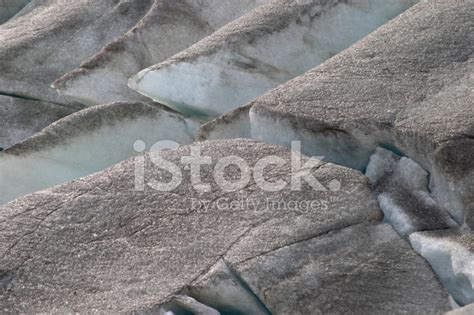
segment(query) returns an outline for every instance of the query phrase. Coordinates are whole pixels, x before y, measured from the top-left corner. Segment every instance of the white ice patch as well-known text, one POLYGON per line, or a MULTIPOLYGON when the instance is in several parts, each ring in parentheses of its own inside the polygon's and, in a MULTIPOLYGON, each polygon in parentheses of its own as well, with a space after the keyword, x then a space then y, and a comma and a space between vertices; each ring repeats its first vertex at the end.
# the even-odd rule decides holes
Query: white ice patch
POLYGON ((148 149, 156 142, 162 140, 171 140, 181 144, 188 144, 193 141, 193 137, 188 130, 188 126, 184 120, 164 112, 157 118, 142 118, 134 120, 119 121, 111 125, 104 125, 90 133, 86 133, 70 139, 65 139, 65 143, 40 151, 18 156, 0 152, 0 204, 3 204, 23 195, 63 183, 88 175, 106 168, 137 154, 134 148, 134 143, 138 140, 142 140, 148 145, 148 149))
POLYGON ((405 236, 411 233, 416 230, 415 226, 411 222, 410 217, 405 213, 405 209, 402 208, 397 204, 393 202, 389 195, 381 194, 377 198, 380 207, 384 214, 383 222, 388 223, 393 226, 393 227, 400 235, 405 236))
MULTIPOLYGON (((145 69, 129 81, 129 86, 141 93, 186 114, 219 115, 238 107, 278 85, 316 66, 338 53, 411 6, 414 1, 408 0, 368 0, 363 2, 357 1, 341 2, 332 8, 326 10, 315 17, 311 17, 314 13, 309 13, 282 30, 252 38, 243 37, 231 45, 223 45, 218 52, 200 57, 196 60, 167 65, 155 69, 145 69)), ((315 9, 320 8, 315 4, 315 9)))
POLYGON ((414 249, 428 261, 444 285, 459 305, 466 305, 474 302, 474 253, 463 245, 448 238, 441 238, 435 237, 422 233, 413 233, 410 237, 410 241, 414 249))

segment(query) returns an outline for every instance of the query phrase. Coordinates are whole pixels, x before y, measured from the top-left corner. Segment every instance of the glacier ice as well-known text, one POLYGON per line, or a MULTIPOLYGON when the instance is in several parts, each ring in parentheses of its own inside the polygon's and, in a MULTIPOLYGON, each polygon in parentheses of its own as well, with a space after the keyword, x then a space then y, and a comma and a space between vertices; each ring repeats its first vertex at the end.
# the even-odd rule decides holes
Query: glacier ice
POLYGON ((190 314, 195 315, 221 315, 221 313, 214 309, 206 305, 199 302, 193 298, 188 296, 182 295, 174 297, 173 301, 162 306, 159 306, 158 310, 153 309, 141 311, 140 314, 144 314, 173 315, 186 315, 190 314))
POLYGON ((238 108, 224 115, 220 116, 201 125, 199 129, 198 140, 202 141, 207 140, 227 139, 244 138, 251 138, 251 128, 249 116, 249 113, 251 106, 246 105, 238 108))
POLYGON ((414 249, 428 261, 439 278, 458 304, 462 306, 467 304, 474 303, 474 236, 471 230, 441 230, 439 231, 417 232, 410 235, 410 241, 414 249))
POLYGON ((143 18, 130 30, 124 35, 109 44, 93 57, 82 63, 81 67, 66 74, 54 82, 53 86, 63 95, 71 97, 81 102, 89 105, 119 101, 128 101, 145 99, 141 95, 128 88, 127 82, 130 77, 145 68, 162 61, 186 48, 215 31, 220 27, 256 7, 269 2, 269 0, 234 0, 230 1, 214 0, 154 0, 154 4, 143 18))
MULTIPOLYGON (((0 207, 0 284, 7 287, 0 296, 3 311, 9 313, 25 311, 32 313, 56 312, 66 314, 78 309, 82 312, 133 313, 170 302, 176 294, 182 294, 207 305, 196 296, 188 295, 187 288, 204 275, 221 259, 231 263, 248 260, 256 256, 359 223, 380 221, 382 217, 366 178, 358 172, 330 164, 325 164, 313 170, 313 175, 325 184, 338 177, 344 184, 338 192, 319 192, 306 185, 301 191, 265 192, 252 183, 240 191, 226 193, 213 184, 213 189, 207 193, 196 190, 190 180, 190 169, 178 162, 194 148, 200 148, 203 156, 209 156, 215 161, 231 155, 242 156, 251 166, 267 155, 276 155, 289 162, 283 167, 269 168, 266 173, 270 178, 288 180, 291 176, 291 153, 288 149, 251 140, 226 140, 201 142, 159 152, 159 156, 178 165, 183 174, 183 182, 176 190, 169 192, 157 191, 147 185, 143 191, 134 189, 137 156, 133 157, 98 173, 55 187, 21 197, 0 207), (300 213, 291 208, 269 209, 264 205, 267 198, 286 201, 331 199, 331 207, 300 213), (243 207, 237 211, 220 209, 214 201, 224 197, 230 200, 251 199, 260 204, 255 208, 243 207), (207 210, 191 206, 195 200, 209 202, 207 210)), ((142 154, 146 164, 146 181, 167 176, 168 172, 151 163, 151 153, 142 154)), ((212 184, 214 163, 202 171, 203 182, 212 184)), ((84 129, 91 129, 84 118, 68 131, 72 132, 82 124, 84 129)), ((129 123, 119 119, 120 126, 129 127, 129 123)), ((117 121, 116 117, 110 115, 101 118, 117 121)), ((374 236, 375 240, 387 237, 381 233, 374 236)), ((116 139, 123 135, 115 127, 116 139)), ((237 288, 237 292, 244 295, 248 292, 237 288)), ((214 291, 203 289, 203 296, 214 291)), ((125 117, 139 109, 125 112, 125 117)), ((404 268, 413 268, 407 264, 399 264, 404 268)), ((442 303, 441 293, 434 293, 441 298, 438 303, 442 303)), ((416 270, 427 269, 415 265, 416 270)), ((153 118, 150 112, 145 117, 153 118)), ((430 287, 437 285, 430 281, 430 287)), ((23 171, 20 165, 16 170, 23 171)))
POLYGON ((80 109, 80 108, 64 106, 51 103, 34 101, 15 97, 0 95, 0 144, 7 148, 24 140, 54 122, 80 109))
POLYGON ((378 198, 381 209, 384 213, 386 222, 390 223, 399 234, 405 237, 413 232, 418 231, 441 229, 457 226, 456 222, 452 219, 447 210, 443 208, 432 198, 428 189, 428 178, 429 174, 418 164, 412 160, 406 157, 400 157, 388 150, 382 148, 378 148, 371 158, 367 168, 366 175, 370 179, 378 198))
POLYGON ((181 144, 187 144, 193 141, 195 130, 190 129, 189 124, 178 114, 164 109, 156 108, 140 103, 115 103, 108 105, 101 105, 80 111, 60 120, 24 141, 0 153, 0 173, 2 177, 0 183, 0 205, 8 202, 20 196, 91 174, 113 165, 137 153, 134 147, 135 141, 144 141, 148 148, 160 140, 171 140, 181 144))
POLYGON ((373 224, 366 223, 352 226, 289 245, 240 262, 233 262, 231 266, 259 297, 273 314, 408 314, 424 314, 439 313, 450 310, 449 296, 438 281, 428 264, 418 255, 409 246, 388 224, 373 224))
POLYGON ((328 161, 364 171, 376 147, 398 148, 406 156, 415 161, 430 174, 429 188, 432 196, 460 224, 474 225, 474 207, 472 201, 474 182, 474 153, 472 97, 472 76, 474 66, 469 38, 473 7, 462 1, 451 0, 445 1, 428 0, 421 2, 325 63, 257 98, 250 103, 250 126, 252 139, 287 146, 294 140, 302 141, 303 152, 308 155, 323 156, 328 161))
POLYGON ((130 79, 129 86, 137 91, 179 111, 188 114, 219 115, 243 105, 255 97, 321 63, 349 46, 412 5, 416 1, 406 0, 393 0, 341 1, 337 0, 300 2, 295 0, 289 1, 284 0, 259 7, 250 13, 227 25, 212 35, 160 64, 147 68, 130 79))
POLYGON ((60 95, 50 87, 51 83, 66 72, 75 68, 86 58, 97 52, 103 46, 132 27, 148 10, 153 0, 125 0, 103 1, 81 0, 68 1, 62 0, 32 0, 15 18, 8 22, 0 25, 0 89, 0 93, 20 96, 26 98, 64 104, 74 104, 78 101, 60 95))
POLYGON ((16 14, 30 2, 32 0, 0 0, 0 24, 1 24, 7 21, 11 18, 16 14))
POLYGON ((223 314, 242 314, 265 315, 270 315, 270 313, 262 303, 247 286, 229 267, 223 260, 220 260, 209 272, 201 277, 191 284, 188 290, 189 294, 200 301, 218 310, 223 314))

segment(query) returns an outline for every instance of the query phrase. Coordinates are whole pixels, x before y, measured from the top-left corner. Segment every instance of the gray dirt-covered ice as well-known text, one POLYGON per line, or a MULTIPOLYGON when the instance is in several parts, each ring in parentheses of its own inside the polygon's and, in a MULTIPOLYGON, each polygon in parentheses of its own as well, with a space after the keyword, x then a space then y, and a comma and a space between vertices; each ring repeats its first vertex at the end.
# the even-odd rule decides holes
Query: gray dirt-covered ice
POLYGON ((152 7, 139 23, 124 35, 106 46, 97 54, 90 59, 82 63, 81 67, 66 74, 54 83, 54 87, 63 95, 69 96, 81 102, 88 104, 96 104, 120 101, 140 100, 144 97, 127 87, 128 78, 141 70, 154 64, 161 62, 193 44, 216 30, 225 24, 235 19, 259 5, 270 2, 270 0, 234 0, 230 1, 214 0, 155 0, 152 7))
POLYGON ((450 230, 444 230, 421 232, 413 233, 410 237, 410 241, 414 249, 429 262, 441 281, 455 300, 458 305, 466 305, 474 302, 474 233, 468 229, 452 229, 450 230))
POLYGON ((387 224, 363 223, 293 243, 273 250, 256 252, 251 256, 242 256, 241 251, 259 242, 258 237, 249 243, 237 244, 222 257, 226 261, 221 261, 190 285, 186 292, 202 302, 219 310, 223 314, 413 314, 438 314, 450 309, 451 305, 449 296, 437 279, 427 263, 411 249, 409 245, 387 224))
POLYGON ((0 26, 0 94, 18 95, 27 98, 60 103, 73 103, 73 100, 59 96, 57 92, 50 87, 54 80, 66 72, 75 68, 86 58, 91 56, 116 37, 122 35, 138 22, 151 6, 153 0, 77 0, 73 1, 55 0, 33 0, 15 19, 0 26))
POLYGON ((130 80, 130 87, 151 98, 184 113, 198 113, 202 115, 220 115, 238 107, 276 86, 312 68, 338 53, 405 10, 416 2, 411 0, 368 0, 364 1, 350 0, 322 0, 316 1, 278 0, 267 5, 261 6, 239 19, 229 24, 197 44, 165 61, 142 71, 130 80))
POLYGON ((407 243, 387 224, 361 224, 307 240, 243 261, 234 258, 230 252, 228 259, 233 268, 257 295, 273 314, 433 314, 450 310, 449 296, 438 281, 427 263, 413 251, 407 243))
POLYGON ((418 164, 412 160, 406 157, 401 157, 388 150, 381 148, 377 148, 376 152, 371 157, 367 169, 366 174, 369 178, 376 193, 381 208, 385 216, 385 221, 390 223, 401 236, 405 237, 413 232, 418 231, 441 229, 457 226, 447 210, 440 206, 431 196, 428 187, 428 173, 418 164))
POLYGON ((41 102, 7 96, 0 95, 0 147, 5 149, 22 141, 31 136, 55 121, 74 112, 78 109, 65 106, 61 106, 53 103, 41 102))
POLYGON ((11 18, 27 5, 31 0, 0 0, 0 24, 1 24, 7 21, 11 18))
MULTIPOLYGON (((175 295, 183 293, 193 281, 206 273, 227 254, 240 261, 336 230, 364 222, 381 220, 381 215, 366 178, 356 171, 330 164, 321 163, 318 167, 305 169, 324 187, 330 187, 335 178, 341 182, 340 189, 314 188, 305 184, 297 192, 287 187, 280 191, 270 192, 261 189, 252 177, 244 188, 231 191, 220 189, 213 178, 217 163, 228 156, 239 156, 252 167, 263 157, 275 155, 287 161, 284 166, 266 168, 265 178, 273 181, 291 181, 290 150, 249 140, 230 140, 205 142, 144 156, 144 186, 136 186, 136 157, 94 175, 60 186, 22 197, 0 208, 0 250, 1 280, 0 303, 4 312, 49 312, 53 313, 76 312, 124 312, 146 310, 170 303, 175 295), (202 184, 210 184, 211 192, 203 192, 201 185, 192 185, 190 168, 181 163, 182 157, 189 157, 191 150, 200 150, 202 156, 211 158, 211 164, 202 168, 202 184), (155 191, 152 187, 169 182, 171 174, 161 167, 168 165, 164 161, 175 164, 180 170, 183 180, 177 188, 169 192, 155 191), (305 202, 314 200, 313 207, 309 208, 305 202)), ((240 172, 232 167, 226 171, 226 180, 238 180, 240 172)), ((302 156, 301 165, 313 161, 302 156)), ((300 168, 297 175, 306 170, 300 168)))
POLYGON ((371 155, 378 146, 394 148, 418 163, 430 173, 430 187, 436 200, 451 213, 458 223, 466 222, 474 227, 474 204, 472 200, 474 182, 474 117, 472 92, 474 64, 472 56, 474 44, 473 20, 474 6, 473 0, 424 0, 348 49, 322 65, 260 97, 252 103, 250 113, 251 133, 253 138, 287 146, 291 140, 301 139, 306 154, 325 156, 327 160, 361 170, 365 169, 371 155))
POLYGON ((0 184, 0 205, 10 201, 17 197, 94 173, 126 159, 142 150, 148 150, 156 143, 163 140, 175 142, 179 144, 187 144, 192 142, 194 138, 194 124, 189 120, 176 113, 159 106, 153 107, 143 103, 115 103, 95 106, 79 111, 60 120, 20 143, 11 147, 0 153, 0 173, 2 177, 0 184))

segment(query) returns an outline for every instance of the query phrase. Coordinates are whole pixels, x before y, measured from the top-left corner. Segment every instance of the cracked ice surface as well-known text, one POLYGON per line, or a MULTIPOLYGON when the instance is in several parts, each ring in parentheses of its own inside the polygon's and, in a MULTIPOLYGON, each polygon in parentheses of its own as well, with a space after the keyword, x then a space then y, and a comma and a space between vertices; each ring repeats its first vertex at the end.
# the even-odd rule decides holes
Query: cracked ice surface
POLYGON ((474 234, 468 230, 439 230, 441 231, 418 232, 410 235, 410 241, 414 249, 428 261, 444 285, 458 304, 463 305, 474 303, 474 234))
MULTIPOLYGON (((135 162, 133 158, 105 170, 82 179, 20 198, 0 208, 0 264, 2 268, 0 284, 9 289, 1 291, 0 302, 4 311, 52 312, 63 313, 79 309, 83 312, 133 312, 168 303, 173 295, 183 291, 227 254, 239 261, 335 230, 367 221, 376 222, 381 220, 381 215, 366 178, 358 172, 330 164, 323 164, 311 172, 324 186, 336 177, 344 184, 338 192, 316 191, 305 184, 299 192, 287 188, 279 192, 267 192, 258 188, 253 180, 243 189, 229 193, 221 190, 213 180, 213 171, 217 160, 232 155, 241 156, 252 166, 264 156, 275 155, 287 161, 285 167, 270 167, 266 173, 271 179, 289 181, 291 153, 288 149, 247 140, 231 140, 206 142, 160 152, 159 156, 180 166, 183 176, 183 183, 173 192, 159 192, 146 185, 144 192, 135 190, 135 162), (199 147, 203 156, 211 156, 213 163, 202 171, 202 181, 211 184, 211 192, 203 194, 192 187, 189 169, 180 163, 181 157, 189 155, 192 147, 199 147), (301 212, 291 208, 271 209, 264 204, 267 199, 284 201, 331 200, 331 207, 301 212), (254 200, 257 206, 223 210, 214 201, 220 198, 254 200), (206 202, 206 208, 196 206, 195 201, 206 202)), ((151 164, 150 155, 146 153, 145 182, 168 177, 168 172, 151 164)))
POLYGON ((144 17, 127 33, 106 46, 97 54, 90 59, 82 63, 81 67, 72 71, 55 81, 54 86, 62 95, 69 96, 81 102, 89 105, 119 101, 142 100, 142 96, 127 87, 127 82, 130 77, 145 68, 157 63, 161 62, 214 32, 220 27, 258 6, 269 2, 269 0, 234 0, 230 1, 214 0, 155 0, 153 5, 144 17))
POLYGON ((346 1, 331 0, 306 2, 290 1, 280 1, 258 8, 181 53, 162 63, 144 70, 130 80, 130 87, 151 98, 184 113, 207 115, 219 115, 243 105, 255 97, 321 63, 336 54, 411 6, 416 1, 406 0, 390 0, 346 1))
POLYGON ((0 172, 2 176, 0 183, 0 205, 8 202, 20 196, 91 174, 124 160, 135 154, 134 143, 139 140, 144 141, 149 147, 161 140, 172 140, 181 144, 187 144, 193 141, 194 136, 187 121, 178 114, 164 109, 155 108, 139 103, 117 103, 109 105, 103 105, 83 110, 58 121, 27 140, 0 153, 0 172))
MULTIPOLYGON (((427 263, 410 248, 388 224, 375 224, 363 223, 304 240, 267 252, 261 252, 253 257, 243 259, 238 253, 238 246, 227 254, 225 259, 235 272, 263 302, 272 314, 404 314, 408 313, 427 314, 450 310, 449 296, 437 280, 427 263)), ((209 286, 216 290, 226 282, 219 272, 211 271, 206 277, 213 280, 209 286)))
POLYGON ((401 157, 383 148, 377 148, 376 153, 371 157, 366 174, 370 179, 377 194, 380 206, 385 216, 384 220, 392 225, 399 234, 405 237, 413 232, 427 230, 441 229, 458 226, 446 210, 441 207, 430 195, 428 188, 428 173, 419 165, 411 159, 405 157, 401 157))
POLYGON ((323 156, 329 161, 364 171, 370 157, 378 146, 397 148, 405 155, 417 162, 431 174, 429 187, 435 200, 448 211, 459 224, 474 226, 474 209, 472 201, 474 182, 474 151, 472 97, 472 75, 474 67, 471 48, 473 43, 471 32, 473 6, 464 1, 450 0, 445 1, 429 0, 421 2, 354 45, 322 65, 254 100, 249 114, 252 138, 289 147, 292 140, 301 140, 304 154, 323 156))

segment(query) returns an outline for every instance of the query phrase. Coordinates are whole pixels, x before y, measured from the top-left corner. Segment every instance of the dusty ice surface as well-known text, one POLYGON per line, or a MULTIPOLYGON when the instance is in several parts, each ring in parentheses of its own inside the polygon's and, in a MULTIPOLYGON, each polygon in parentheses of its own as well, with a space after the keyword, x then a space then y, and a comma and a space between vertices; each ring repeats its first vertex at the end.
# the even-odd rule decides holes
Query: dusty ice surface
POLYGON ((323 2, 317 1, 277 1, 266 6, 262 6, 225 27, 206 39, 166 61, 162 63, 144 70, 130 80, 130 87, 151 98, 184 113, 207 115, 219 115, 243 105, 255 97, 319 64, 338 53, 405 10, 417 1, 407 0, 392 0, 344 1, 332 0, 323 2))
POLYGON ((130 77, 145 68, 162 61, 188 47, 206 36, 211 34, 222 26, 260 5, 270 2, 270 0, 234 0, 230 1, 214 0, 155 0, 150 9, 139 22, 123 35, 107 45, 99 52, 91 58, 82 63, 80 67, 66 74, 54 82, 53 86, 63 95, 71 97, 81 102, 92 105, 117 101, 133 101, 146 99, 142 95, 128 88, 127 82, 130 77))

